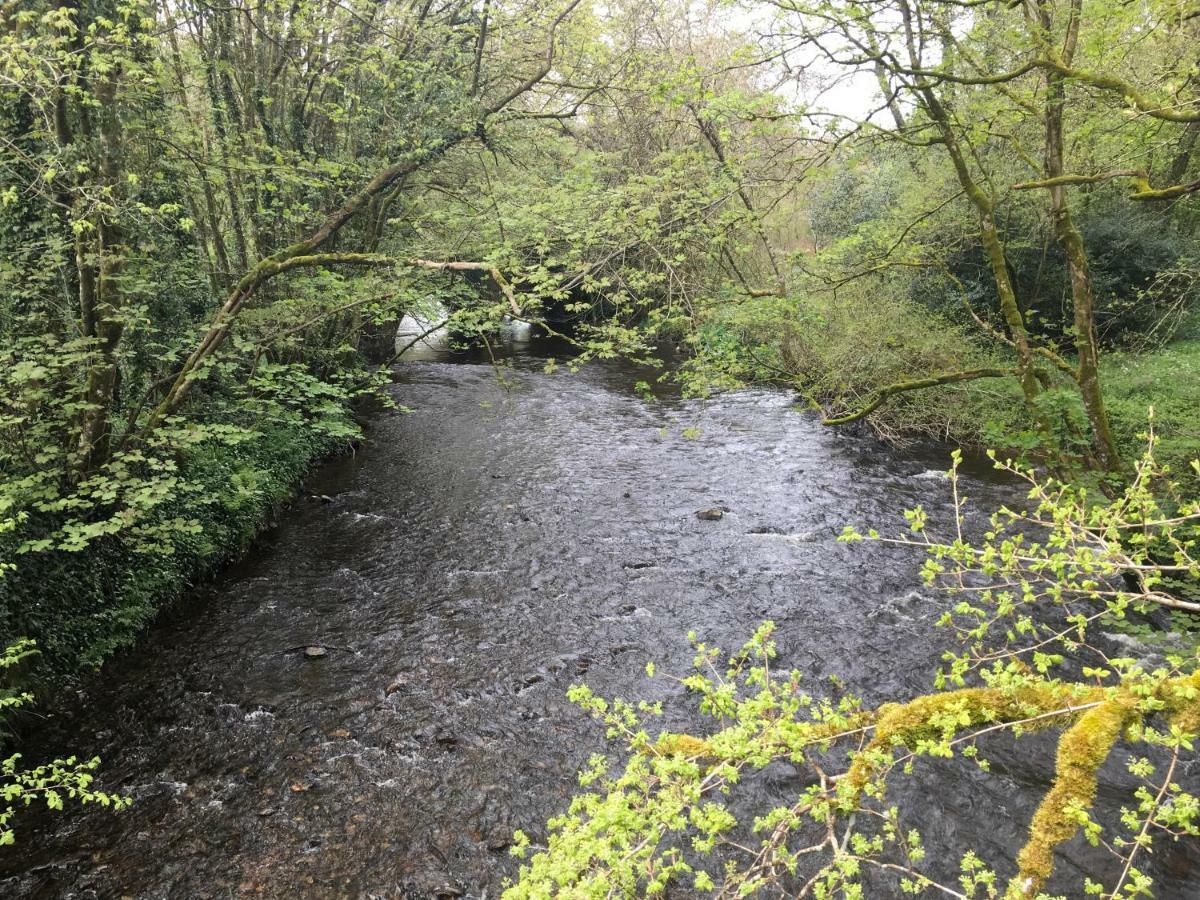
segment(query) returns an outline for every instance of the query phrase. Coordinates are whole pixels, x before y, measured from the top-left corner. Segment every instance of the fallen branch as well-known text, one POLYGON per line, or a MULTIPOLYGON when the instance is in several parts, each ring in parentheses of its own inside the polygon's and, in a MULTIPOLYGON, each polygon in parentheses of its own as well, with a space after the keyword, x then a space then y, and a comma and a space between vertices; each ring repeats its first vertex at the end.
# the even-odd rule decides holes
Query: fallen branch
POLYGON ((1015 376, 1019 373, 1017 369, 982 368, 938 375, 906 382, 900 382, 878 389, 865 406, 854 412, 840 417, 824 418, 821 424, 830 426, 847 424, 861 419, 873 412, 888 398, 897 394, 948 384, 969 381, 984 378, 1015 376))

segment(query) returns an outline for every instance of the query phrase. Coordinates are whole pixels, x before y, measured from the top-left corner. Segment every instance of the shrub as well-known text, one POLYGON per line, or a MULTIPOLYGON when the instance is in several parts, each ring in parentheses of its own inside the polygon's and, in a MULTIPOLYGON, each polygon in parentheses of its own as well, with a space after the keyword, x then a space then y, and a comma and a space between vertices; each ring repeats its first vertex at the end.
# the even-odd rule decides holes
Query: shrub
MULTIPOLYGON (((16 753, 0 759, 0 846, 13 844, 16 839, 14 820, 19 810, 41 801, 51 810, 62 810, 65 800, 84 804, 93 802, 119 809, 129 806, 129 799, 93 789, 93 773, 100 763, 99 759, 80 760, 73 756, 59 759, 34 767, 26 767, 21 754, 16 753)), ((37 652, 34 641, 24 639, 9 645, 0 652, 0 675, 4 675, 37 652)), ((31 703, 34 697, 28 692, 4 686, 0 690, 0 729, 14 712, 31 703)))

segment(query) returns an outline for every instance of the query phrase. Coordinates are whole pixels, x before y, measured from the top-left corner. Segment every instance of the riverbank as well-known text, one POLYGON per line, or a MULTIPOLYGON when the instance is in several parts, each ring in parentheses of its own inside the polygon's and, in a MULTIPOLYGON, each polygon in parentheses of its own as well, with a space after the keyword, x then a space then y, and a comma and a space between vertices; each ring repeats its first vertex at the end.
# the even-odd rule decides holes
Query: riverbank
POLYGON ((276 521, 280 510, 293 499, 304 478, 320 463, 350 448, 359 431, 348 403, 339 409, 326 408, 319 421, 299 410, 294 415, 261 417, 250 437, 233 443, 210 442, 186 449, 178 457, 178 482, 189 488, 154 511, 149 527, 184 519, 188 526, 169 529, 170 539, 151 548, 135 546, 123 532, 90 543, 85 553, 54 550, 11 556, 16 565, 0 582, 0 642, 23 637, 35 639, 39 652, 29 673, 34 684, 60 690, 97 668, 117 650, 132 645, 158 613, 187 592, 245 554, 257 535, 276 521))
MULTIPOLYGON (((725 345, 721 333, 740 334, 739 340, 761 348, 740 376, 791 383, 816 406, 841 414, 861 407, 879 387, 929 374, 1013 366, 1013 361, 996 348, 979 344, 979 329, 936 316, 926 309, 902 300, 871 306, 858 301, 839 306, 819 294, 782 302, 786 313, 764 309, 728 313, 717 323, 709 340, 720 350, 725 345), (773 357, 779 360, 779 370, 753 366, 773 357)), ((1172 343, 1141 352, 1111 350, 1100 355, 1100 376, 1117 447, 1127 460, 1137 460, 1144 450, 1149 413, 1153 407, 1158 458, 1181 480, 1185 493, 1200 490, 1200 476, 1189 464, 1200 455, 1200 321, 1184 323, 1172 343)), ((1031 430, 1019 386, 1010 378, 983 378, 894 395, 864 419, 875 435, 897 446, 930 441, 968 448, 1014 453, 1039 450, 1043 439, 1031 430)), ((1081 441, 1089 431, 1077 390, 1064 379, 1041 395, 1057 444, 1070 452, 1087 452, 1081 441)), ((719 365, 702 358, 699 368, 719 371, 719 365)))

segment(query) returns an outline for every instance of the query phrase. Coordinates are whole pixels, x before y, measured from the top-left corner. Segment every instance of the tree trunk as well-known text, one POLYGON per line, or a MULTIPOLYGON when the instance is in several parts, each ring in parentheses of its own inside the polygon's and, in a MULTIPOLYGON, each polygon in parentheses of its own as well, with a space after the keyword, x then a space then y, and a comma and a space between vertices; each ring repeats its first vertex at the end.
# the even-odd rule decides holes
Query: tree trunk
MULTIPOLYGON (((92 360, 89 365, 76 452, 76 474, 88 473, 106 461, 110 450, 110 417, 115 407, 120 379, 118 352, 125 328, 122 292, 117 279, 122 263, 121 232, 110 211, 101 209, 94 224, 92 240, 77 241, 77 256, 80 279, 80 311, 85 334, 95 340, 92 360)), ((121 188, 121 127, 116 95, 120 69, 102 73, 93 92, 98 106, 94 118, 82 117, 84 139, 98 139, 98 169, 101 182, 107 190, 110 202, 117 202, 121 188), (98 122, 97 134, 89 133, 98 122)))
MULTIPOLYGON (((1121 460, 1115 445, 1105 406, 1099 371, 1099 355, 1095 324, 1095 293, 1082 236, 1074 223, 1064 184, 1053 182, 1049 188, 1051 219, 1056 239, 1065 255, 1069 270, 1072 297, 1075 346, 1078 358, 1076 376, 1080 396, 1091 427, 1093 449, 1100 468, 1110 472, 1121 468, 1121 460)), ((1047 72, 1047 87, 1045 107, 1045 176, 1049 182, 1065 175, 1063 115, 1065 104, 1065 78, 1058 70, 1047 72)), ((1080 0, 1071 0, 1070 16, 1064 41, 1063 60, 1069 66, 1073 57, 1079 26, 1080 0)), ((1047 0, 1039 0, 1033 21, 1045 40, 1050 40, 1053 22, 1047 0)))
POLYGON ((1039 431, 1048 435, 1049 429, 1036 401, 1042 391, 1036 375, 1033 350, 1008 265, 1006 251, 995 221, 993 202, 971 175, 948 112, 930 87, 922 87, 919 92, 923 105, 939 129, 943 144, 949 154, 961 187, 979 216, 981 239, 997 291, 999 307, 1018 358, 1017 371, 1024 398, 1039 431))

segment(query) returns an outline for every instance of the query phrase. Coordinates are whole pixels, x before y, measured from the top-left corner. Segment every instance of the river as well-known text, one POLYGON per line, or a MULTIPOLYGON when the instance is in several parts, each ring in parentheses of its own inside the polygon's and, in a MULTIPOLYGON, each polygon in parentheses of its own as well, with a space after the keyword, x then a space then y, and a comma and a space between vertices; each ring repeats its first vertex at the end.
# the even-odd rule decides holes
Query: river
MULTIPOLYGON (((833 674, 872 704, 927 690, 947 637, 931 627, 939 605, 920 584, 912 553, 834 541, 845 523, 893 528, 904 508, 921 502, 945 518, 945 451, 895 452, 864 437, 823 428, 782 390, 753 390, 704 401, 640 400, 633 389, 648 373, 616 361, 546 374, 544 346, 517 339, 507 348, 502 378, 483 360, 434 349, 398 366, 394 397, 408 409, 379 416, 360 451, 325 465, 248 558, 163 616, 136 650, 113 661, 83 693, 72 715, 51 720, 30 741, 39 754, 70 747, 104 756, 103 783, 135 798, 129 811, 79 810, 27 818, 17 846, 0 854, 0 893, 7 897, 495 897, 516 865, 504 849, 513 828, 544 836, 544 819, 566 808, 577 768, 604 745, 601 732, 564 698, 569 684, 583 679, 602 694, 665 700, 668 727, 688 726, 693 703, 667 680, 643 677, 645 663, 680 674, 690 666, 689 630, 731 648, 767 618, 777 621, 782 663, 807 672, 815 689, 833 674), (307 659, 300 647, 327 645, 325 658, 307 659), (726 509, 720 521, 699 520, 696 511, 726 509)), ((932 856, 954 861, 970 846, 998 865, 1018 848, 1033 805, 1048 782, 1053 746, 1039 739, 1023 742, 1020 759, 1035 749, 1044 763, 1023 763, 999 740, 993 776, 959 764, 922 765, 903 791, 932 856)), ((1151 867, 1162 898, 1196 896, 1189 855, 1165 847, 1151 867)), ((967 477, 968 492, 985 506, 1014 494, 978 466, 967 477)), ((797 790, 797 772, 780 766, 747 787, 765 798, 797 790)), ((1106 865, 1076 839, 1058 868, 1106 865)), ((1114 799, 1120 771, 1112 771, 1102 793, 1114 799)))

